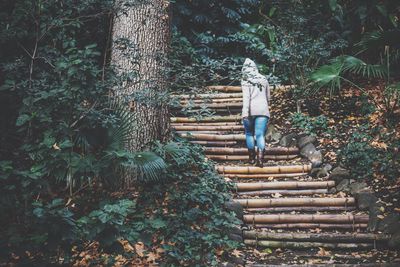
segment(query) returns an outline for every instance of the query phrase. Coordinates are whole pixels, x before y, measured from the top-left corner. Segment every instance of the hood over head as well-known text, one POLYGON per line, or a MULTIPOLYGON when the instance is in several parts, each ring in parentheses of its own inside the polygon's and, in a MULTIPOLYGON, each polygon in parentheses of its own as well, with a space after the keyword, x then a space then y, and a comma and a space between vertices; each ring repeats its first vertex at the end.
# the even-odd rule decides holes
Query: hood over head
POLYGON ((246 58, 242 68, 242 74, 245 75, 255 74, 255 75, 259 73, 258 70, 258 69, 254 61, 248 58, 246 58))
POLYGON ((262 85, 266 83, 266 77, 259 73, 257 66, 254 61, 248 58, 246 58, 242 68, 242 83, 249 83, 252 85, 262 85))

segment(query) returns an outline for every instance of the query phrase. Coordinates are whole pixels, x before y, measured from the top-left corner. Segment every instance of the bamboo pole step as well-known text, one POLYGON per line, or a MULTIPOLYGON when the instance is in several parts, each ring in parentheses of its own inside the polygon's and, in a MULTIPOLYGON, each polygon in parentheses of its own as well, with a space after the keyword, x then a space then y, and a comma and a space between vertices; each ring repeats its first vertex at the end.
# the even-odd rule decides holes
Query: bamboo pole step
POLYGON ((200 134, 194 133, 183 133, 179 136, 192 140, 211 141, 244 141, 245 139, 245 135, 243 134, 228 134, 224 135, 208 134, 204 134, 198 133, 200 134))
POLYGON ((224 177, 236 179, 261 179, 280 178, 290 178, 304 176, 308 174, 306 173, 284 173, 280 174, 223 174, 224 177))
POLYGON ((243 103, 241 102, 235 102, 217 103, 209 103, 203 102, 205 103, 195 103, 191 104, 187 103, 179 105, 182 107, 188 107, 195 108, 199 107, 216 108, 222 108, 237 107, 241 108, 243 105, 243 103))
POLYGON ((347 198, 312 198, 309 197, 305 198, 275 198, 253 199, 234 199, 234 201, 240 203, 243 207, 248 208, 257 208, 278 207, 285 207, 308 206, 350 206, 355 205, 355 199, 351 197, 347 198))
POLYGON ((206 89, 211 91, 228 92, 242 92, 241 86, 207 86, 206 89))
MULTIPOLYGON (((228 92, 240 92, 242 91, 241 86, 210 86, 206 87, 206 89, 211 91, 228 92)), ((292 88, 295 86, 293 85, 280 85, 276 86, 273 86, 273 88, 278 89, 285 89, 292 88)))
POLYGON ((245 230, 243 233, 243 237, 247 239, 267 240, 294 241, 306 241, 329 242, 364 242, 383 241, 387 241, 390 239, 390 235, 385 234, 367 233, 298 233, 294 232, 288 233, 281 233, 269 232, 265 231, 245 230))
POLYGON ((264 223, 262 224, 252 224, 251 226, 255 228, 277 229, 313 229, 317 228, 324 229, 348 230, 363 229, 367 228, 368 224, 366 223, 349 223, 345 224, 323 223, 278 223, 280 224, 272 223, 264 223))
POLYGON ((353 211, 357 208, 354 206, 347 206, 349 207, 339 206, 333 207, 327 206, 323 207, 307 206, 303 206, 299 207, 279 207, 257 208, 249 208, 245 210, 249 212, 268 213, 274 213, 297 212, 325 212, 336 211, 334 212, 343 211, 353 211))
POLYGON ((240 102, 242 105, 242 97, 238 97, 234 98, 199 98, 185 99, 181 99, 179 102, 182 104, 204 104, 202 103, 209 104, 221 103, 230 102, 240 102))
POLYGON ((308 195, 321 194, 325 194, 329 193, 327 189, 307 189, 303 190, 263 190, 253 191, 241 192, 237 193, 238 195, 253 196, 260 196, 276 194, 292 196, 297 195, 308 195))
POLYGON ((233 121, 231 122, 191 122, 175 123, 171 123, 172 128, 173 127, 178 126, 234 126, 241 125, 241 122, 239 121, 233 121))
POLYGON ((258 167, 250 166, 216 166, 218 172, 224 174, 266 174, 301 173, 305 173, 311 170, 311 164, 306 164, 308 165, 298 165, 276 166, 267 166, 262 168, 258 167))
MULTIPOLYGON (((183 137, 185 136, 183 135, 195 135, 199 134, 216 135, 220 136, 236 134, 241 134, 242 132, 243 131, 233 130, 235 131, 227 130, 220 131, 206 130, 188 130, 190 131, 185 130, 183 131, 174 131, 178 134, 183 137)), ((195 139, 197 138, 193 138, 191 139, 195 139)))
MULTIPOLYGON (((212 154, 216 154, 235 155, 248 155, 248 149, 246 148, 227 148, 213 147, 209 147, 204 149, 205 153, 212 154)), ((296 147, 288 147, 290 148, 282 147, 266 147, 265 152, 266 155, 285 155, 298 154, 300 150, 296 147)))
POLYGON ((326 188, 330 188, 335 186, 335 181, 313 181, 309 182, 293 181, 284 181, 282 182, 268 182, 246 183, 236 183, 235 185, 237 190, 240 191, 254 190, 273 189, 311 189, 326 188))
MULTIPOLYGON (((206 154, 206 156, 210 159, 218 161, 241 161, 248 160, 249 158, 249 156, 243 155, 214 155, 206 154)), ((264 158, 266 160, 289 160, 294 159, 298 157, 298 155, 265 155, 264 158)))
POLYGON ((183 123, 194 122, 234 122, 241 121, 241 119, 242 119, 240 115, 236 115, 232 116, 217 116, 200 118, 190 117, 171 117, 171 122, 175 123, 179 123, 179 122, 183 123))
POLYGON ((255 246, 267 247, 274 248, 288 248, 297 249, 316 248, 320 247, 334 249, 351 249, 370 248, 374 248, 374 243, 334 243, 312 242, 293 242, 275 241, 257 240, 245 239, 244 242, 246 245, 255 246))
POLYGON ((197 125, 197 126, 184 125, 180 126, 181 125, 179 125, 173 126, 173 128, 178 131, 237 131, 242 130, 244 129, 242 125, 229 125, 225 126, 211 125, 201 126, 197 125))
POLYGON ((332 223, 341 224, 364 223, 368 223, 368 215, 338 214, 295 214, 297 215, 289 214, 255 214, 253 215, 244 215, 243 218, 245 223, 259 224, 278 223, 332 223))
POLYGON ((229 98, 242 98, 243 94, 241 92, 239 93, 214 93, 194 94, 185 94, 175 95, 171 95, 171 98, 177 99, 175 98, 182 99, 216 99, 220 98, 224 99, 229 98))
POLYGON ((197 144, 205 146, 229 146, 236 145, 237 143, 237 141, 189 141, 190 143, 197 144))

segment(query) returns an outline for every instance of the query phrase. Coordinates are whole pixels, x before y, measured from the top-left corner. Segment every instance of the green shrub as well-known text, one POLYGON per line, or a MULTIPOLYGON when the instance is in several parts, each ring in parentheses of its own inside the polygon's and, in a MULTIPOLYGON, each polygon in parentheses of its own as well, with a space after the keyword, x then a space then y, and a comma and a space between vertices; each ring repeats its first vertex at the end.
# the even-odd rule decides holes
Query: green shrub
POLYGON ((327 130, 328 128, 328 121, 326 116, 322 115, 313 118, 303 114, 304 113, 298 113, 296 112, 290 116, 290 119, 293 127, 303 130, 305 133, 310 134, 317 135, 317 134, 327 130))

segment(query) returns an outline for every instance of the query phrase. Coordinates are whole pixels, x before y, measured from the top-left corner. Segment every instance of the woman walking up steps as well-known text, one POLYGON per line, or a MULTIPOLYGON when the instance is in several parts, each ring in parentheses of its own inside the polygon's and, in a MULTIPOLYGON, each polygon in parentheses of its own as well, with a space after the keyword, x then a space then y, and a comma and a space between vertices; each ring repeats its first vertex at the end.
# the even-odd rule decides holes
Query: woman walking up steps
POLYGON ((270 115, 269 109, 270 91, 269 84, 267 78, 261 74, 260 74, 256 65, 251 59, 246 58, 242 68, 242 75, 241 86, 243 94, 243 102, 242 115, 246 138, 246 144, 248 149, 250 165, 255 163, 259 167, 263 167, 265 148, 265 135, 270 115))

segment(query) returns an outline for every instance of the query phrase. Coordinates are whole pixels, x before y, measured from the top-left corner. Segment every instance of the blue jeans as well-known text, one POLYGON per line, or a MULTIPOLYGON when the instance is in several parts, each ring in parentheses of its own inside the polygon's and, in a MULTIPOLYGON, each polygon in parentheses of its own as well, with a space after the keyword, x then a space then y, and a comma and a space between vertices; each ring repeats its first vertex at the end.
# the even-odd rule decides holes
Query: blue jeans
POLYGON ((267 128, 269 117, 265 116, 250 116, 252 117, 247 117, 243 119, 243 123, 245 131, 246 140, 246 144, 248 149, 254 149, 255 147, 255 139, 256 141, 257 147, 261 150, 265 150, 265 135, 267 128))

